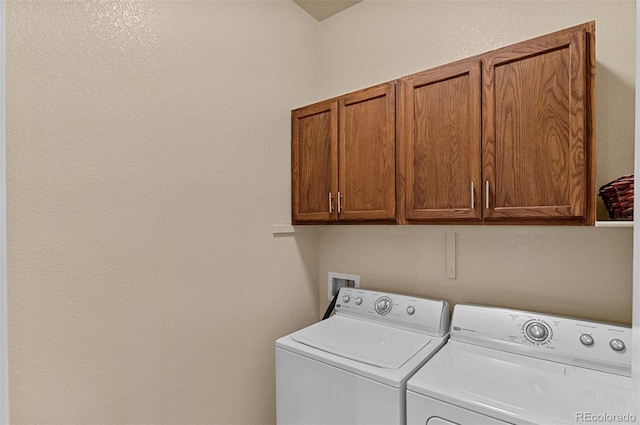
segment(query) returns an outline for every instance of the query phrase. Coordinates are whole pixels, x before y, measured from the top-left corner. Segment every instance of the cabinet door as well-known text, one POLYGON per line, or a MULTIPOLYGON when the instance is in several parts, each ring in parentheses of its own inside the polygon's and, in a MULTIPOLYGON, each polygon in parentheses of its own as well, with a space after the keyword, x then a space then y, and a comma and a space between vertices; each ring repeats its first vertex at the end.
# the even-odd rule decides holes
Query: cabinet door
POLYGON ((339 142, 339 220, 395 220, 395 83, 392 82, 362 90, 339 98, 340 131, 339 142))
POLYGON ((326 101, 292 111, 292 220, 294 224, 299 223, 328 222, 337 219, 337 209, 335 205, 337 194, 337 168, 338 112, 337 101, 326 101))
POLYGON ((405 78, 401 81, 402 99, 400 106, 401 126, 400 174, 404 176, 405 216, 408 221, 455 220, 480 220, 482 212, 480 194, 481 186, 481 80, 480 59, 474 59, 451 64, 405 78))
POLYGON ((589 166, 592 160, 592 148, 587 119, 590 115, 591 74, 588 36, 585 27, 556 33, 495 51, 485 56, 483 84, 484 164, 485 219, 523 219, 527 221, 566 220, 577 219, 588 224, 593 214, 589 196, 593 170, 589 166))

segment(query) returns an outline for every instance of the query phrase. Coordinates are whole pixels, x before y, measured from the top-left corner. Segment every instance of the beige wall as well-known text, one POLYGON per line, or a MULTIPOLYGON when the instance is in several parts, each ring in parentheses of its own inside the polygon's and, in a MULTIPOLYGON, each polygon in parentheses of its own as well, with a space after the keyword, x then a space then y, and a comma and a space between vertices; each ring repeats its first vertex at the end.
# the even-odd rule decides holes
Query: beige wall
MULTIPOLYGON (((438 226, 395 227, 391 226, 358 227, 321 227, 319 283, 320 309, 326 306, 326 276, 328 271, 360 274, 363 287, 443 298, 451 303, 466 302, 496 305, 624 323, 631 323, 632 251, 632 229, 522 227, 438 226), (457 280, 447 279, 445 271, 446 232, 456 232, 458 237, 457 280)), ((327 98, 591 20, 596 20, 596 94, 597 184, 601 185, 620 175, 633 172, 635 60, 635 1, 381 1, 367 0, 320 24, 319 98, 327 98)))
POLYGON ((275 421, 274 370, 274 340, 317 319, 318 235, 272 236, 271 224, 290 222, 290 108, 316 100, 318 23, 292 2, 229 2, 213 1, 113 2, 9 1, 7 7, 7 153, 10 410, 11 424, 108 424, 267 423, 275 421))
POLYGON ((10 404, 11 424, 122 423, 157 424, 212 423, 265 423, 274 422, 274 339, 313 322, 326 304, 326 271, 361 273, 363 286, 463 301, 498 304, 626 322, 630 321, 631 233, 629 229, 404 226, 322 227, 320 231, 273 237, 270 225, 290 221, 289 110, 301 105, 595 18, 598 30, 598 179, 600 183, 633 169, 634 8, 632 2, 408 2, 368 0, 318 24, 291 1, 7 2, 7 154, 10 404), (446 280, 444 268, 444 234, 451 231, 458 233, 458 279, 446 280))

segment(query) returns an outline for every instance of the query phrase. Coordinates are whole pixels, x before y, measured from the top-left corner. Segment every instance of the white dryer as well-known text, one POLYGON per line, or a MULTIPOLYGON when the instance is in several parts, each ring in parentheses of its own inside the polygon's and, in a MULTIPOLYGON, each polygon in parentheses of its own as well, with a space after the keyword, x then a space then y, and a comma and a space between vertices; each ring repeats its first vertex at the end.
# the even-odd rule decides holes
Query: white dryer
POLYGON ((420 370, 407 383, 407 423, 411 425, 434 425, 455 424, 464 425, 525 424, 640 423, 640 393, 630 377, 631 365, 631 329, 620 326, 521 311, 468 305, 455 305, 451 324, 451 337, 447 344, 420 370))
POLYGON ((276 340, 276 388, 278 424, 367 424, 381 424, 390 425, 406 423, 406 382, 445 342, 448 336, 449 310, 447 302, 352 288, 341 288, 335 308, 335 316, 276 340))

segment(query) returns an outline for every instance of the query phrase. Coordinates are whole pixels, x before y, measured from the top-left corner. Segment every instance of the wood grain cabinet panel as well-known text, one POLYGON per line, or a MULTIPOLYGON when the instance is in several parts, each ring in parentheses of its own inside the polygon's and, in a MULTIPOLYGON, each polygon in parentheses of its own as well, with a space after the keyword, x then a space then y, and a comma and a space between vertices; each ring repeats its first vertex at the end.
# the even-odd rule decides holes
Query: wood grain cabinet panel
POLYGON ((300 222, 317 223, 328 222, 337 219, 337 209, 333 205, 334 199, 329 199, 337 197, 338 187, 337 174, 338 126, 338 101, 327 101, 305 107, 292 111, 292 217, 293 223, 300 222))
POLYGON ((399 172, 404 182, 404 198, 406 221, 471 220, 481 221, 481 93, 481 63, 479 59, 463 61, 410 76, 401 80, 402 100, 399 110, 401 129, 399 138, 402 144, 400 151, 399 172))
POLYGON ((396 219, 395 170, 395 81, 365 89, 333 99, 304 107, 292 111, 292 220, 294 224, 314 224, 345 222, 377 222, 392 221, 396 219))
POLYGON ((396 211, 395 206, 395 85, 390 83, 363 90, 339 99, 340 130, 339 145, 339 177, 340 209, 339 216, 341 220, 394 220, 396 211))
POLYGON ((577 220, 587 224, 593 224, 593 180, 591 126, 592 120, 590 100, 592 85, 590 62, 588 26, 581 26, 495 51, 484 57, 483 96, 484 142, 483 158, 485 199, 484 219, 488 221, 494 220, 513 221, 577 220))

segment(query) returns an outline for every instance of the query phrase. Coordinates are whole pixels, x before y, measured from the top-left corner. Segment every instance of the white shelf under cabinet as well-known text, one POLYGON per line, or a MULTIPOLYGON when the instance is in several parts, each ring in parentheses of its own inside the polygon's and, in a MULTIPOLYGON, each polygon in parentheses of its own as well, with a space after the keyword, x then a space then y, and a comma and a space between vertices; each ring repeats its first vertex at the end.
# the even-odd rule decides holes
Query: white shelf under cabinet
POLYGON ((633 226, 633 221, 617 221, 609 220, 611 221, 604 220, 602 221, 596 221, 595 226, 598 227, 620 228, 632 228, 633 226))
POLYGON ((288 224, 273 224, 272 227, 272 235, 291 235, 295 234, 304 233, 317 232, 316 226, 311 225, 295 226, 288 224))

